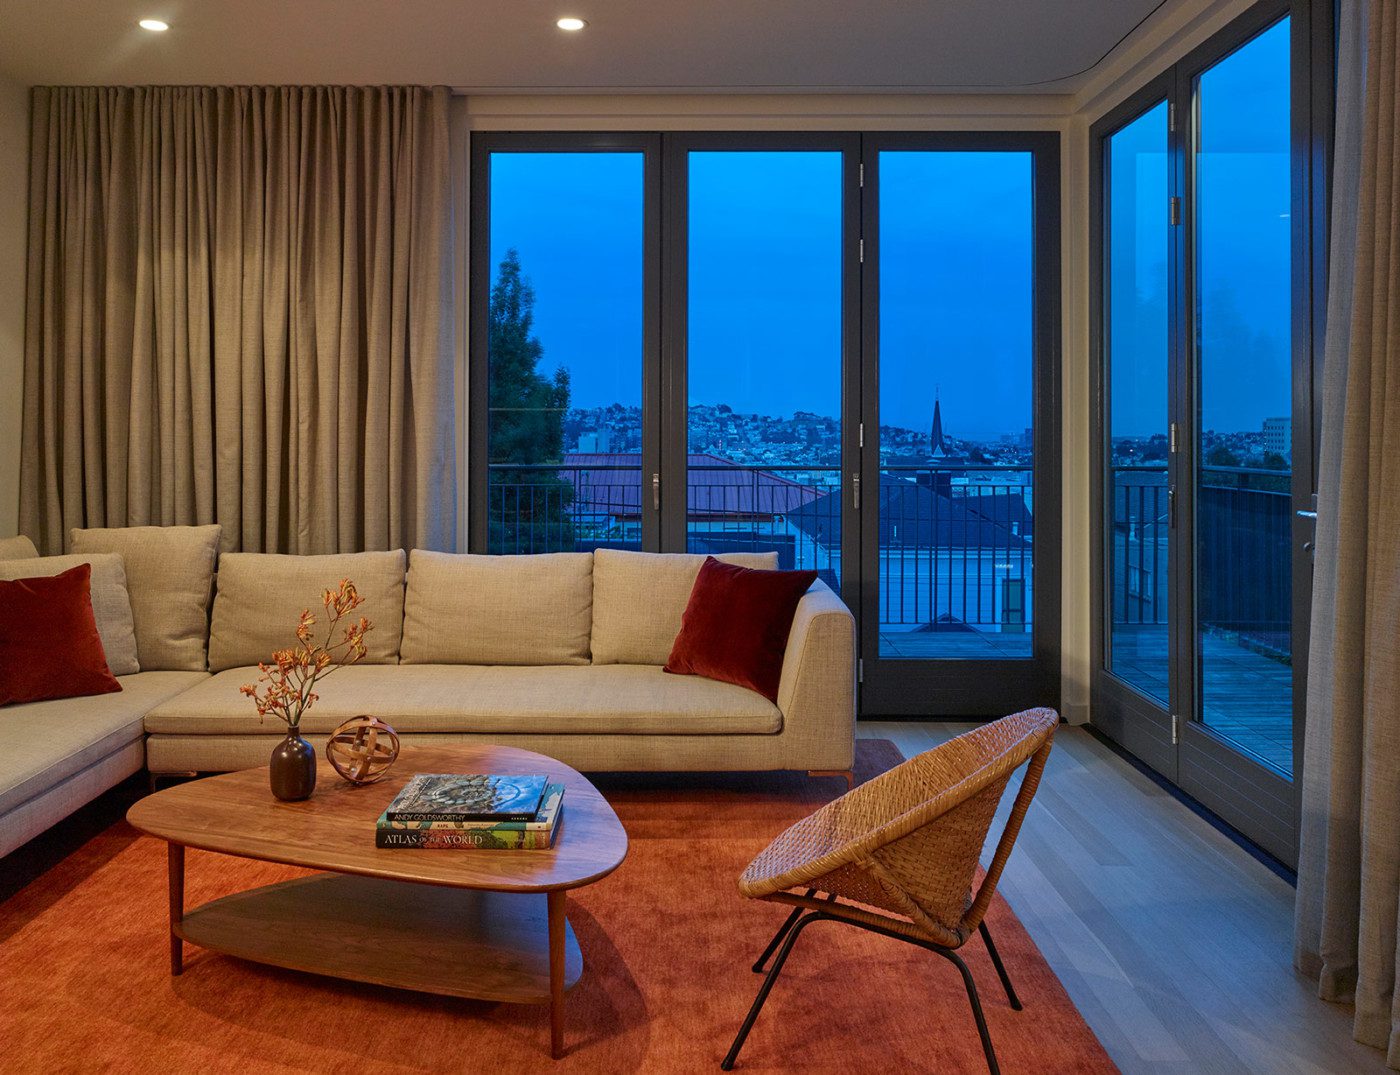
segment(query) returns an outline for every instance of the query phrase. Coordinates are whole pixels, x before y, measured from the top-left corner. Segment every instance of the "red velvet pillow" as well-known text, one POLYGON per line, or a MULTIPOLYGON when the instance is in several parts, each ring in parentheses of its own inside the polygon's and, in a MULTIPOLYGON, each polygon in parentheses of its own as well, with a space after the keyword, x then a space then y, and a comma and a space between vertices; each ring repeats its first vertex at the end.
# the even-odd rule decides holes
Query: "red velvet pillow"
POLYGON ((817 577, 815 570, 784 571, 743 568, 707 557, 699 572, 682 619, 682 626, 665 667, 666 672, 697 675, 749 688, 776 702, 785 648, 798 603, 817 577))
POLYGON ((96 624, 90 596, 90 565, 82 564, 57 575, 0 582, 0 705, 118 692, 123 689, 109 669, 96 624))

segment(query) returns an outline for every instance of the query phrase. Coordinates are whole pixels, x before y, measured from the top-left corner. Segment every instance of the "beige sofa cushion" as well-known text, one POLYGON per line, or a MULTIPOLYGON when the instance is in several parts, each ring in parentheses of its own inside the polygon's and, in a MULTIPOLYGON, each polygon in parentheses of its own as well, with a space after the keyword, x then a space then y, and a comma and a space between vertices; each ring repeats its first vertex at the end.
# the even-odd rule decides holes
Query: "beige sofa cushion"
POLYGON ((593 594, 592 553, 559 553, 528 555, 482 555, 441 553, 413 549, 408 574, 402 658, 404 664, 559 665, 588 663, 593 594))
POLYGON ((209 608, 221 530, 219 525, 200 526, 147 526, 124 528, 74 529, 71 533, 71 549, 76 553, 120 553, 126 569, 139 660, 144 670, 205 671, 209 608))
POLYGON ((7 745, 0 769, 0 814, 42 793, 117 750, 143 737, 143 717, 155 706, 207 678, 207 674, 156 671, 121 677, 121 693, 44 701, 0 708, 0 737, 7 745))
POLYGON ((83 564, 91 565, 90 594, 96 624, 108 665, 114 676, 126 676, 140 671, 137 642, 134 631, 133 618, 122 557, 115 554, 86 554, 6 560, 0 560, 0 580, 53 576, 83 564))
MULTIPOLYGON (((320 698, 304 717, 301 730, 308 734, 325 734, 349 717, 366 713, 382 718, 402 734, 441 733, 635 735, 777 734, 783 727, 778 708, 752 691, 696 677, 668 675, 655 666, 557 666, 401 665, 390 669, 358 665, 337 670, 316 686, 320 698)), ((256 667, 226 670, 151 711, 144 726, 153 735, 236 735, 281 733, 285 727, 272 717, 261 723, 250 701, 238 693, 239 686, 257 678, 256 667)))
POLYGON ((35 558, 39 555, 37 549, 29 538, 23 535, 0 539, 0 560, 24 559, 35 558))
POLYGON ((367 664, 397 664, 403 623, 405 558, 403 550, 388 551, 308 556, 272 554, 226 553, 220 558, 209 645, 209 670, 215 672, 269 660, 274 651, 294 644, 298 616, 307 608, 317 616, 316 639, 324 639, 325 613, 321 595, 348 577, 364 600, 353 617, 367 617, 374 628, 365 635, 367 664))
MULTIPOLYGON (((595 552, 591 650, 594 664, 666 664, 680 627, 683 614, 705 555, 697 554, 658 554, 600 549, 595 552)), ((742 567, 771 570, 777 568, 777 552, 727 553, 715 558, 742 567)))

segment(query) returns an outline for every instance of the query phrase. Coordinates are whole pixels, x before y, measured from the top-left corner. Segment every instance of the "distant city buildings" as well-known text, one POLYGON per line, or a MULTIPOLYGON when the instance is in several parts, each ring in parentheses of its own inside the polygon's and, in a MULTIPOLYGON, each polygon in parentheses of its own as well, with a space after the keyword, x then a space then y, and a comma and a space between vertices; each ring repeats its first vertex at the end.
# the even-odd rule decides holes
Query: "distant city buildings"
MULTIPOLYGON (((737 412, 728 406, 697 404, 688 409, 688 449, 694 453, 710 453, 741 465, 786 468, 837 468, 841 467, 842 431, 840 419, 801 410, 787 417, 737 412)), ((1032 461, 1031 432, 998 434, 985 442, 951 436, 943 426, 941 407, 935 403, 937 429, 918 430, 882 424, 879 441, 882 466, 920 466, 936 461, 1030 468, 1032 461)), ((642 416, 640 407, 615 404, 606 407, 571 409, 565 419, 565 443, 575 451, 588 454, 641 453, 642 416)))
POLYGON ((1285 457, 1291 456, 1292 428, 1291 417, 1275 417, 1264 419, 1262 433, 1265 452, 1272 452, 1285 457))

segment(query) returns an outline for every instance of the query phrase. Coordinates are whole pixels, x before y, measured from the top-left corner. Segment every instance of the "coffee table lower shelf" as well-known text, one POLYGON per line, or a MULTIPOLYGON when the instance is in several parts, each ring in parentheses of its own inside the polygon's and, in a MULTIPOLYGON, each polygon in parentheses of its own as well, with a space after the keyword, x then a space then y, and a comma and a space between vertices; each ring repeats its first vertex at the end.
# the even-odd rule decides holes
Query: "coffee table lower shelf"
MULTIPOLYGON (((380 985, 481 1000, 517 1003, 551 1002, 550 919, 547 894, 481 891, 339 874, 320 874, 283 882, 217 899, 186 912, 171 923, 174 936, 204 948, 269 965, 380 985)), ((563 989, 570 989, 581 977, 583 960, 573 931, 563 915, 563 989)), ((563 892, 553 895, 562 908, 563 892)), ((182 964, 173 961, 172 968, 178 974, 182 964)))

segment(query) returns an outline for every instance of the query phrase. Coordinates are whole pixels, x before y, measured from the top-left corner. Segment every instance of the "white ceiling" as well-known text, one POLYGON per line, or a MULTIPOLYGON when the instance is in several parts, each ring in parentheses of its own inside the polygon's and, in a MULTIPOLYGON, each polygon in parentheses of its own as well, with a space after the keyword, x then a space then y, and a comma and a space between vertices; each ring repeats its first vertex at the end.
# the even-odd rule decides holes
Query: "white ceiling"
POLYGON ((27 84, 161 84, 396 83, 443 84, 479 92, 590 91, 922 92, 965 89, 1064 92, 1158 8, 1164 0, 689 0, 273 0, 0 0, 0 71, 27 84), (563 15, 583 16, 590 25, 575 35, 556 30, 554 20, 563 15), (137 29, 140 17, 160 17, 172 25, 163 35, 137 29))

